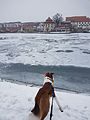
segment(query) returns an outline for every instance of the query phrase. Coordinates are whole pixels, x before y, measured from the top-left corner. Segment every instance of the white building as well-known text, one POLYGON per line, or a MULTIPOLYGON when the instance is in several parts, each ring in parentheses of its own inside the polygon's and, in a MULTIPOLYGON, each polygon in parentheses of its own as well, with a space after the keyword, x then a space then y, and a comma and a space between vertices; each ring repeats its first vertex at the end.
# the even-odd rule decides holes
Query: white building
POLYGON ((66 17, 66 21, 70 21, 72 25, 74 25, 78 28, 80 28, 90 30, 90 18, 85 16, 74 16, 72 17, 66 17))
POLYGON ((49 17, 48 18, 44 23, 44 32, 50 32, 54 30, 55 26, 55 24, 53 20, 49 17))

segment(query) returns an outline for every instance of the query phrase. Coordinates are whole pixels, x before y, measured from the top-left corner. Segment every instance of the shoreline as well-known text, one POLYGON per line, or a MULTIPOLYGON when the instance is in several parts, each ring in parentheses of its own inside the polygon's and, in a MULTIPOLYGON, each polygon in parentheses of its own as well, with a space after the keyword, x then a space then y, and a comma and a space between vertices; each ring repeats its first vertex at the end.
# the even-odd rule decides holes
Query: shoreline
MULTIPOLYGON (((15 80, 11 79, 8 79, 0 78, 0 82, 5 82, 3 81, 7 82, 19 85, 24 85, 30 87, 34 87, 38 88, 42 87, 42 84, 29 83, 22 81, 15 80)), ((55 91, 63 92, 67 93, 71 93, 76 94, 86 95, 90 96, 90 93, 79 92, 77 91, 67 89, 56 87, 55 86, 55 91)))

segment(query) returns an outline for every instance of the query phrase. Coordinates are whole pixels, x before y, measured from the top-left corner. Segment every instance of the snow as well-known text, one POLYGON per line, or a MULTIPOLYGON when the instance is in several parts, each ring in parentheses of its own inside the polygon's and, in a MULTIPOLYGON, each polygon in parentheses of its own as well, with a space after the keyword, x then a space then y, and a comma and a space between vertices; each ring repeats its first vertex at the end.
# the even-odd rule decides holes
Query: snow
MULTIPOLYGON (((4 81, 0 81, 0 120, 34 120, 39 120, 29 111, 33 108, 34 104, 34 98, 36 94, 39 89, 39 87, 31 87, 30 85, 26 86, 26 85, 12 83, 4 81)), ((63 113, 60 112, 57 105, 55 101, 54 100, 53 116, 52 120, 77 120, 90 120, 90 97, 89 95, 81 94, 71 93, 63 92, 59 90, 60 91, 56 91, 56 94, 61 105, 64 111, 63 113)), ((49 112, 45 120, 49 120, 49 116, 50 114, 49 112)))
POLYGON ((33 34, 17 33, 13 33, 11 34, 0 34, 0 62, 3 63, 19 63, 35 65, 56 65, 54 66, 63 65, 70 65, 84 67, 89 67, 90 69, 90 34, 88 33, 76 33, 70 34, 33 34))

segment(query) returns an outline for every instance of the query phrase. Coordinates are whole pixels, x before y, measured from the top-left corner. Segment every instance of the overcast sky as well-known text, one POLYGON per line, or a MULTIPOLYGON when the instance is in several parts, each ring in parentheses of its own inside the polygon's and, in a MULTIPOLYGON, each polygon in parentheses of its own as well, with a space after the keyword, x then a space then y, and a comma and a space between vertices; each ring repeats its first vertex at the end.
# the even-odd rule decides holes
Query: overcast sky
POLYGON ((66 16, 71 16, 82 15, 90 17, 90 0, 0 0, 0 22, 4 22, 19 21, 23 22, 32 21, 45 21, 48 16, 52 17, 54 15, 57 13, 61 13, 65 19, 66 16))

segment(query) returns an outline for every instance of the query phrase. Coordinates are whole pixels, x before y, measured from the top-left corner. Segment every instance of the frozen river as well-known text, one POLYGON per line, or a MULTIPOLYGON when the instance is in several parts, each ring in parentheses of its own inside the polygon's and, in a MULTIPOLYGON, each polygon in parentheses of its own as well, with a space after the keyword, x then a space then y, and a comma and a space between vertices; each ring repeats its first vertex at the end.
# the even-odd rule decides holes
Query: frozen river
POLYGON ((28 83, 41 84, 43 83, 43 74, 48 71, 51 71, 55 73, 55 87, 67 90, 75 91, 80 92, 90 93, 90 34, 84 33, 86 34, 79 34, 75 33, 77 34, 0 34, 0 74, 1 78, 7 79, 11 79, 26 82, 28 83))

